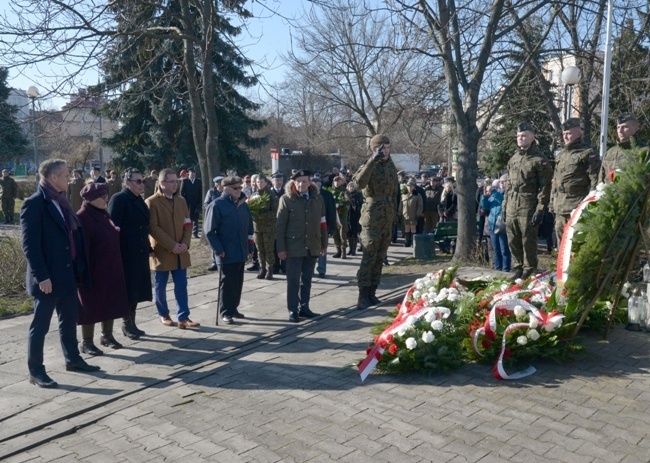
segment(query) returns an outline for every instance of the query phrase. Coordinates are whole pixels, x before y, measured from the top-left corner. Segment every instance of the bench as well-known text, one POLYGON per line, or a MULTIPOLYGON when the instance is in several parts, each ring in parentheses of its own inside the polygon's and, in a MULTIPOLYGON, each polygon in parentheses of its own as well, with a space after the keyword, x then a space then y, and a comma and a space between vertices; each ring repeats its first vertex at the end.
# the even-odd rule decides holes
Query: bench
MULTIPOLYGON (((434 232, 434 237, 433 239, 443 253, 454 253, 458 231, 458 222, 439 222, 434 232)), ((480 221, 477 221, 477 230, 480 225, 480 221)))

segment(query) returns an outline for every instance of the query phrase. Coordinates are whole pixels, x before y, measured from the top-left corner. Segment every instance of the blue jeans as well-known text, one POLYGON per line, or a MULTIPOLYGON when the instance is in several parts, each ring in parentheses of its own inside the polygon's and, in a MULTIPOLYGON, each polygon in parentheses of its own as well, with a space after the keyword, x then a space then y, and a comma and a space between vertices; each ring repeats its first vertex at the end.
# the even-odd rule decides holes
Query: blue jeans
POLYGON ((321 275, 319 274, 325 275, 326 271, 327 261, 327 257, 326 255, 324 256, 319 256, 317 262, 317 271, 319 275, 321 275))
POLYGON ((507 234, 495 234, 494 231, 490 231, 490 236, 492 245, 494 252, 494 269, 509 272, 511 268, 511 255, 508 243, 507 234))
MULTIPOLYGON (((188 304, 187 277, 186 269, 171 270, 172 279, 174 283, 174 293, 177 309, 177 317, 178 321, 186 321, 189 317, 190 313, 188 304)), ((155 302, 158 314, 162 317, 166 317, 170 314, 166 298, 166 289, 170 271, 154 271, 154 280, 155 302)))

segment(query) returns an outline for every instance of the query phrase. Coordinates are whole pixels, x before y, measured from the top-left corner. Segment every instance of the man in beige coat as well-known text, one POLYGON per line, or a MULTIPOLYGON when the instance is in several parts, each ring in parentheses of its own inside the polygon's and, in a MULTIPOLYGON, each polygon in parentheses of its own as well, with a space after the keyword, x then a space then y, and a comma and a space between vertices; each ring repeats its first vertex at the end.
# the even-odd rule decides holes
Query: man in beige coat
POLYGON ((146 199, 146 203, 150 210, 150 224, 149 228, 150 242, 154 254, 150 259, 150 266, 154 271, 154 287, 156 307, 162 323, 167 326, 173 326, 166 299, 166 288, 170 271, 174 284, 174 291, 177 307, 178 328, 182 329, 201 326, 198 322, 193 322, 189 317, 190 313, 188 304, 187 277, 186 269, 191 265, 189 252, 192 230, 192 225, 186 201, 178 195, 178 179, 175 171, 171 169, 164 169, 160 172, 158 189, 154 195, 146 199))

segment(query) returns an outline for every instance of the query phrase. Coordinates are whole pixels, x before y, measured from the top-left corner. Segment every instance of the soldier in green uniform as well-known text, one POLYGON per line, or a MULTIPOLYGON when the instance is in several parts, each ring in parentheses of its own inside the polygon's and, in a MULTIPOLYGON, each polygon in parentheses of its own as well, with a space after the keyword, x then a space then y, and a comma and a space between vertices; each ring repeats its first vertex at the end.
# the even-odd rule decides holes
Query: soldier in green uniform
POLYGON ((562 134, 565 147, 558 153, 555 171, 552 179, 551 202, 551 210, 555 215, 555 229, 558 245, 561 241, 565 226, 575 208, 597 185, 600 167, 599 157, 595 150, 582 140, 583 132, 578 118, 569 118, 562 126, 562 134))
POLYGON ((252 199, 258 196, 268 196, 268 204, 264 211, 258 215, 253 217, 255 243, 257 247, 260 264, 261 268, 256 278, 260 279, 273 280, 273 266, 275 261, 274 246, 276 235, 276 218, 279 202, 279 197, 271 192, 271 187, 270 183, 265 175, 261 173, 257 175, 257 190, 252 199))
POLYGON ((371 158, 355 173, 353 178, 358 187, 362 191, 365 201, 362 207, 360 223, 362 227, 361 238, 364 248, 361 263, 357 275, 359 289, 358 308, 363 309, 380 302, 375 293, 380 282, 383 263, 390 243, 392 227, 396 217, 396 200, 398 193, 397 169, 390 157, 390 140, 386 135, 376 134, 370 141, 371 158))
POLYGON ((18 191, 17 184, 14 179, 10 177, 8 169, 2 169, 2 176, 0 180, 2 212, 3 212, 5 220, 4 224, 14 224, 14 215, 15 201, 18 196, 18 191))
POLYGON ((514 278, 527 278, 537 270, 537 243, 538 227, 542 222, 545 210, 549 203, 553 171, 547 158, 539 149, 535 141, 535 128, 530 123, 523 123, 518 126, 517 137, 518 150, 510 159, 507 166, 508 176, 506 194, 502 206, 505 215, 508 240, 513 260, 514 278))
POLYGON ((647 151, 646 145, 638 139, 637 134, 639 127, 638 122, 635 116, 631 114, 626 114, 620 116, 617 120, 617 130, 618 142, 608 150, 603 160, 600 175, 600 181, 607 183, 611 183, 611 173, 621 168, 627 156, 633 149, 643 148, 647 151))

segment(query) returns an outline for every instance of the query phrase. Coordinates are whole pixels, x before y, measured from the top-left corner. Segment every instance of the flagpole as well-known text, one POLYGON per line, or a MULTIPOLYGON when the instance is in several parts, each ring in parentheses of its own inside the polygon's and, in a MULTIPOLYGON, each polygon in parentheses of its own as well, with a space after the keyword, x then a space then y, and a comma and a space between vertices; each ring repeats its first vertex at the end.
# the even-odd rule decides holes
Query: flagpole
POLYGON ((612 32, 613 0, 608 0, 605 52, 604 63, 602 96, 601 117, 600 146, 600 159, 603 159, 607 150, 607 140, 609 113, 609 103, 610 83, 611 73, 612 51, 612 32))

